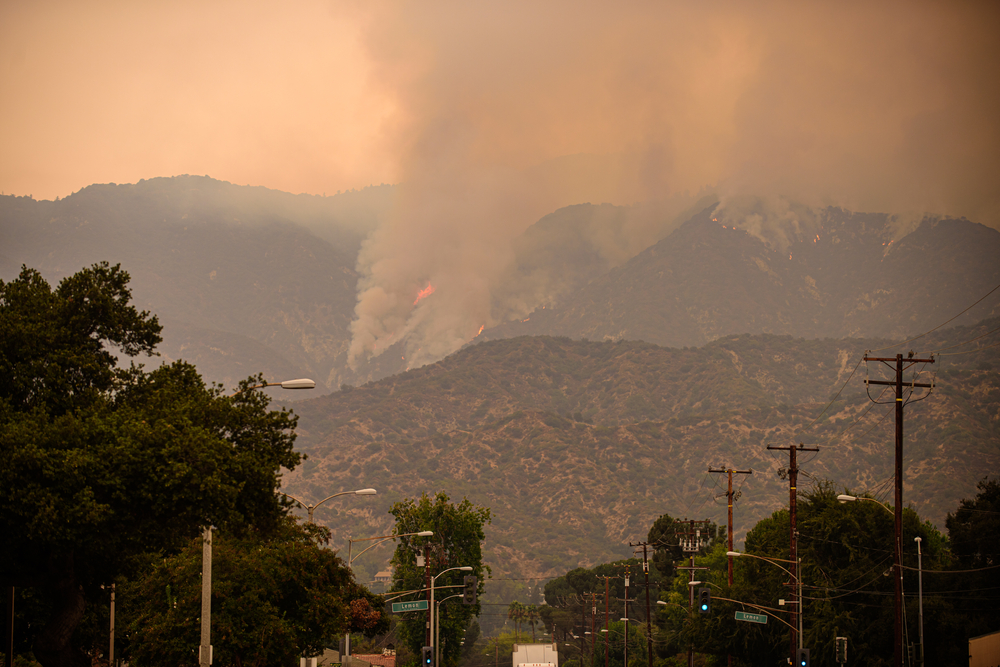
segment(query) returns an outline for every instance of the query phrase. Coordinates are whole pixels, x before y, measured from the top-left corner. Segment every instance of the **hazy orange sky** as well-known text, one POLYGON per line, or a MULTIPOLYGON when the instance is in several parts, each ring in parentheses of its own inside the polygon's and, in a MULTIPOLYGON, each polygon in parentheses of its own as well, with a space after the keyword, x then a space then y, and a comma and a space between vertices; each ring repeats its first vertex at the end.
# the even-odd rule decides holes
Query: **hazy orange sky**
POLYGON ((744 191, 772 192, 860 208, 918 208, 983 218, 1000 212, 998 189, 1000 90, 998 3, 737 3, 633 2, 614 7, 604 2, 303 2, 7 2, 0 5, 0 127, 4 149, 0 164, 0 191, 44 198, 63 196, 94 182, 133 182, 142 178, 189 173, 290 191, 321 193, 430 176, 443 162, 465 169, 526 169, 562 156, 586 153, 611 159, 616 185, 562 184, 570 200, 595 187, 603 198, 626 200, 709 185, 744 191))
POLYGON ((539 217, 567 204, 654 202, 709 187, 723 202, 719 214, 740 218, 739 201, 759 196, 766 217, 794 226, 788 202, 892 213, 912 222, 927 213, 963 216, 1000 229, 1000 2, 693 2, 658 0, 606 3, 567 0, 485 2, 435 1, 160 2, 44 0, 0 3, 0 191, 43 199, 67 195, 92 183, 123 182, 188 173, 299 193, 325 194, 382 183, 402 183, 393 212, 366 242, 357 263, 361 275, 351 355, 355 361, 405 339, 416 364, 449 353, 488 325, 544 304, 544 295, 511 294, 507 280, 512 240, 539 217), (437 292, 415 306, 413 296, 431 282, 437 292))

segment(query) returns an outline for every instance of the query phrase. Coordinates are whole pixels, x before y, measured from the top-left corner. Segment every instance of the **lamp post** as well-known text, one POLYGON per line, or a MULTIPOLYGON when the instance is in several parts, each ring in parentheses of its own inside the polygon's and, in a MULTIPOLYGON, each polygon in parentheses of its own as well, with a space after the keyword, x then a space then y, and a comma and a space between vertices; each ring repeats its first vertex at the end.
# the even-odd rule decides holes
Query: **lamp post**
POLYGON ((902 660, 902 645, 900 620, 902 616, 902 604, 903 588, 901 559, 901 519, 896 520, 897 513, 881 502, 873 498, 852 496, 847 494, 840 494, 837 498, 840 503, 844 504, 848 502, 867 501, 874 503, 892 515, 895 523, 900 529, 894 531, 894 570, 896 574, 895 588, 896 592, 894 601, 895 607, 895 616, 897 621, 895 631, 895 641, 897 645, 896 656, 897 663, 902 660))
MULTIPOLYGON (((434 644, 435 658, 435 665, 441 665, 441 648, 439 642, 439 636, 440 632, 439 629, 440 623, 436 621, 435 626, 434 644)), ((456 594, 443 599, 436 603, 436 608, 435 617, 439 620, 441 604, 445 601, 457 597, 463 597, 463 594, 456 594)))
MULTIPOLYGON (((628 652, 629 630, 629 623, 631 619, 627 617, 623 617, 619 619, 625 623, 624 655, 624 667, 628 667, 628 652)), ((610 637, 606 637, 604 641, 607 643, 610 637)), ((634 622, 639 623, 639 620, 634 622)))
MULTIPOLYGON (((795 626, 797 625, 798 644, 797 648, 803 648, 803 622, 802 585, 801 578, 788 569, 777 563, 782 562, 797 566, 796 571, 800 573, 801 557, 797 563, 789 560, 762 556, 745 552, 727 551, 727 557, 751 557, 767 562, 784 571, 789 575, 793 582, 792 594, 795 599, 791 602, 792 606, 793 621, 790 625, 792 634, 796 632, 795 626)), ((791 659, 794 663, 794 655, 791 659)))
MULTIPOLYGON (((350 570, 354 560, 370 549, 382 543, 399 537, 414 536, 419 536, 424 537, 433 536, 433 531, 421 531, 408 533, 377 536, 366 538, 362 538, 354 540, 349 538, 349 549, 347 565, 350 570), (369 541, 372 540, 379 540, 367 547, 355 556, 351 555, 354 542, 369 541)), ((350 656, 350 633, 348 630, 345 634, 344 656, 350 656)))
POLYGON ((918 595, 919 603, 919 639, 920 649, 919 662, 921 667, 925 664, 924 657, 924 635, 923 616, 922 593, 922 555, 921 548, 922 538, 918 536, 913 539, 917 542, 918 558, 918 587, 919 591, 918 595))
MULTIPOLYGON (((199 666, 208 667, 212 664, 211 625, 211 585, 212 539, 212 526, 208 525, 203 532, 203 555, 201 617, 201 642, 199 646, 199 666)), ((264 382, 260 384, 248 386, 230 395, 235 396, 242 392, 268 387, 279 386, 284 389, 294 390, 311 389, 315 387, 315 382, 310 379, 303 378, 273 383, 264 382)))
POLYGON ((436 579, 446 573, 452 571, 473 571, 472 566, 458 566, 446 569, 436 575, 430 577, 430 608, 432 613, 430 615, 431 619, 430 636, 433 640, 435 636, 436 620, 433 613, 435 602, 435 587, 436 579))
POLYGON ((313 516, 315 509, 329 500, 344 495, 373 495, 377 494, 377 489, 369 488, 351 491, 338 492, 327 497, 313 505, 308 505, 291 495, 283 492, 281 493, 297 503, 302 507, 307 510, 309 523, 314 523, 313 516))

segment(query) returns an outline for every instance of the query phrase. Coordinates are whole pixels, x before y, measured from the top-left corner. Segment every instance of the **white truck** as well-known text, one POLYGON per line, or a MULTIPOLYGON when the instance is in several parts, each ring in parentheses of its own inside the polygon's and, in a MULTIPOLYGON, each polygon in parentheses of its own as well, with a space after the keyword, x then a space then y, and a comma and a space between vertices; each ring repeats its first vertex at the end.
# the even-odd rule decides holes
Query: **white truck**
POLYGON ((514 644, 512 654, 512 667, 558 667, 558 658, 557 643, 550 644, 514 644))

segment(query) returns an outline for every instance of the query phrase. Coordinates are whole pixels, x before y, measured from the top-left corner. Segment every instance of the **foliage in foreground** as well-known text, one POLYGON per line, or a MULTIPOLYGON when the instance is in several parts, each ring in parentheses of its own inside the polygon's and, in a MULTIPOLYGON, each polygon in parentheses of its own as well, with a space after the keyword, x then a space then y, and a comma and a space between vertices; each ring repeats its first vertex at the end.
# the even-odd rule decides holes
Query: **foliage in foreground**
MULTIPOLYGON (((265 536, 253 532, 241 537, 218 531, 213 538, 212 641, 216 663, 244 665, 283 665, 294 667, 300 656, 315 655, 345 630, 373 634, 387 631, 389 623, 380 600, 355 582, 342 560, 331 550, 324 548, 326 530, 287 518, 275 534, 265 536)), ((166 667, 196 661, 200 634, 202 540, 196 537, 178 554, 153 564, 143 578, 122 589, 124 618, 128 619, 126 659, 144 667, 166 667)))
MULTIPOLYGON (((292 449, 296 416, 267 410, 268 397, 251 390, 226 398, 218 387, 206 387, 194 367, 179 361, 148 372, 138 366, 120 367, 116 355, 153 354, 161 329, 156 317, 130 306, 129 275, 118 267, 103 262, 64 279, 54 291, 37 271, 24 267, 16 280, 0 284, 0 512, 0 585, 16 587, 34 601, 19 622, 36 659, 46 667, 90 667, 92 646, 106 646, 106 639, 88 635, 87 606, 106 605, 106 587, 136 575, 150 553, 172 553, 201 532, 201 526, 214 525, 233 533, 276 528, 285 511, 275 492, 279 470, 296 466, 300 458, 292 449)), ((240 386, 248 390, 253 378, 240 386)))

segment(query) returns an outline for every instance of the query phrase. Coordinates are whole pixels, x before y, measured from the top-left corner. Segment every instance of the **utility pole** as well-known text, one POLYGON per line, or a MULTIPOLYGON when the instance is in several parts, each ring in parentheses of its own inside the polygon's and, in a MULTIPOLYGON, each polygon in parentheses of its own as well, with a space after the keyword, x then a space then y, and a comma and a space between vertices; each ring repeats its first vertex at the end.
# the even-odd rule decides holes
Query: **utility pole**
MULTIPOLYGON (((728 477, 728 487, 727 494, 728 516, 727 545, 728 551, 733 552, 733 505, 735 500, 733 488, 733 474, 744 474, 748 475, 753 474, 752 469, 744 470, 737 470, 731 467, 726 468, 709 468, 708 473, 725 473, 728 477)), ((727 581, 730 588, 733 586, 733 557, 728 555, 728 577, 727 581)), ((731 655, 727 655, 727 666, 732 664, 731 655)))
MULTIPOLYGON (((727 503, 728 507, 728 541, 727 543, 728 551, 733 551, 733 506, 735 499, 733 489, 733 474, 744 474, 748 475, 753 474, 752 469, 744 470, 737 470, 729 467, 727 468, 709 468, 708 473, 725 473, 728 477, 727 503)), ((730 555, 728 558, 728 584, 731 588, 733 584, 733 559, 730 555)))
MULTIPOLYGON (((675 532, 676 535, 685 535, 686 539, 681 541, 682 550, 689 554, 689 566, 680 566, 676 569, 684 569, 689 571, 689 582, 694 581, 695 570, 708 570, 708 567, 694 567, 694 555, 700 548, 702 544, 701 531, 695 525, 708 524, 710 520, 690 520, 686 518, 675 522, 675 524, 687 525, 689 529, 685 532, 675 532)), ((689 614, 694 611, 694 591, 693 586, 689 585, 689 614)), ((688 667, 694 667, 694 660, 693 645, 688 650, 688 667)))
POLYGON ((767 446, 767 450, 789 450, 790 461, 788 474, 790 493, 789 499, 790 515, 790 566, 792 570, 794 581, 790 582, 791 588, 792 605, 790 629, 790 663, 795 664, 797 649, 801 643, 801 638, 797 636, 796 623, 801 614, 801 598, 798 594, 798 586, 801 576, 797 555, 797 530, 796 526, 797 506, 797 452, 818 452, 819 448, 808 448, 800 443, 797 447, 793 444, 787 447, 767 446))
POLYGON ((648 542, 641 542, 639 543, 629 543, 629 546, 641 546, 643 557, 643 569, 645 581, 646 597, 647 652, 648 660, 648 667, 652 667, 653 660, 652 655, 651 615, 650 605, 649 582, 649 573, 648 556, 647 552, 648 542))
POLYGON ((610 612, 609 608, 610 592, 609 581, 613 578, 617 579, 618 578, 608 575, 596 575, 600 578, 604 578, 606 587, 605 594, 605 632, 606 636, 604 637, 605 653, 605 667, 609 667, 609 648, 608 635, 610 632, 609 626, 610 612))
MULTIPOLYGON (((933 389, 933 383, 903 382, 903 372, 918 363, 935 363, 933 357, 926 359, 914 359, 912 350, 904 361, 902 353, 892 358, 863 357, 866 363, 870 361, 881 362, 887 365, 894 364, 895 381, 865 380, 866 385, 882 385, 895 387, 895 499, 894 524, 895 614, 894 637, 894 663, 896 667, 903 667, 902 573, 901 558, 902 519, 903 509, 903 410, 904 404, 912 401, 912 389, 917 388, 933 389), (904 401, 903 394, 903 387, 911 387, 911 397, 904 401)), ((879 402, 871 397, 869 392, 869 397, 874 403, 879 402)), ((926 398, 930 391, 918 400, 926 398)))
POLYGON ((431 620, 432 606, 430 598, 431 579, 430 578, 430 545, 424 544, 423 562, 425 573, 425 595, 428 605, 428 610, 426 623, 425 642, 424 646, 432 646, 431 629, 431 620))

